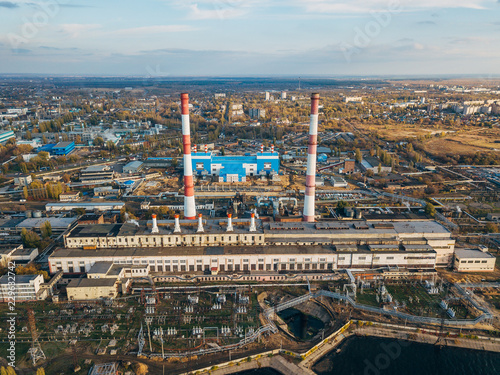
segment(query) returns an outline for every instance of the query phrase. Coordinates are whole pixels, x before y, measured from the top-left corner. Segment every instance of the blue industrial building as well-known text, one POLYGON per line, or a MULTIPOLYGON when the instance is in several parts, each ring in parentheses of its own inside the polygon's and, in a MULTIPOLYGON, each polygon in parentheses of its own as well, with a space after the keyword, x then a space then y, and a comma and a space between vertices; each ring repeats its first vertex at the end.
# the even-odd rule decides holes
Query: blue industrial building
POLYGON ((67 155, 71 153, 75 148, 75 143, 73 142, 60 142, 56 144, 48 144, 43 146, 38 149, 38 151, 44 151, 48 152, 52 155, 56 156, 67 155))
POLYGON ((192 153, 192 159, 193 175, 201 176, 206 175, 219 176, 219 182, 245 182, 247 176, 257 176, 278 174, 280 165, 279 154, 276 152, 260 152, 256 154, 246 154, 242 156, 215 156, 210 152, 206 153, 202 152, 192 153))

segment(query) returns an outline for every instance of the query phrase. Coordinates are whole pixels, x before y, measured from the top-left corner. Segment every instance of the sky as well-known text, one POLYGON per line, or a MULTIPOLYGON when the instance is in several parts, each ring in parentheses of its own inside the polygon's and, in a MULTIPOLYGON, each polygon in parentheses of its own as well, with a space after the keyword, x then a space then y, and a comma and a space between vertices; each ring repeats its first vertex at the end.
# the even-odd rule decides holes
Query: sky
POLYGON ((500 72, 500 0, 160 0, 0 0, 0 73, 87 75, 132 75, 146 77, 193 76, 264 76, 281 75, 362 76, 395 75, 425 76, 434 75, 479 75, 485 77, 498 76, 500 72))

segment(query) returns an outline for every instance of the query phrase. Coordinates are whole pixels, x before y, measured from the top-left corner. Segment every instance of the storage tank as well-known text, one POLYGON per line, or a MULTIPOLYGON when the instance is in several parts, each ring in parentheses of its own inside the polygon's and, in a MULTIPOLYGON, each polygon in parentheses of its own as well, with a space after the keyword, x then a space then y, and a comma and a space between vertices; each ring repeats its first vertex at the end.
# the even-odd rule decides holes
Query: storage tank
POLYGON ((36 218, 41 218, 42 216, 42 211, 36 210, 37 211, 33 211, 33 217, 36 218))

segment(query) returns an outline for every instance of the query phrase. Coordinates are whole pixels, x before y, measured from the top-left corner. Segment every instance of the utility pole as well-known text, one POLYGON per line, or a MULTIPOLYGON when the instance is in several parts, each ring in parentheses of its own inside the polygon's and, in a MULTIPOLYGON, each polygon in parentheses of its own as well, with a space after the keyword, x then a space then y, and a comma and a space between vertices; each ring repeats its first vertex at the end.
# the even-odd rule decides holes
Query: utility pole
POLYGON ((34 366, 36 363, 39 359, 46 359, 45 355, 38 340, 38 336, 36 328, 36 324, 35 317, 33 309, 27 308, 29 328, 31 333, 32 339, 32 346, 29 350, 34 366))

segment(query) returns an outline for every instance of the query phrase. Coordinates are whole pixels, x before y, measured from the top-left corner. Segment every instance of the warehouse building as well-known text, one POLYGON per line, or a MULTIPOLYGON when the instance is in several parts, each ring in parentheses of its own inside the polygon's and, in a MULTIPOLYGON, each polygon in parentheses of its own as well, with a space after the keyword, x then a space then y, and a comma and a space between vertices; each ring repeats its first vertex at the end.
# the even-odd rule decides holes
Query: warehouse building
POLYGON ((97 166, 92 166, 88 167, 80 172, 80 181, 85 184, 106 183, 111 182, 115 175, 114 171, 110 166, 106 165, 101 165, 97 166))
POLYGON ((480 249, 456 249, 454 259, 454 269, 459 272, 492 272, 495 270, 495 266, 496 258, 491 253, 487 252, 487 248, 482 245, 480 249))
POLYGON ((279 154, 276 152, 260 152, 256 154, 237 155, 231 156, 215 156, 210 152, 198 152, 192 154, 193 175, 203 176, 204 175, 218 176, 220 182, 245 182, 247 176, 257 176, 278 174, 280 166, 279 154))
POLYGON ((123 173, 133 174, 137 173, 142 170, 144 166, 143 162, 139 161, 131 161, 123 167, 123 173))

